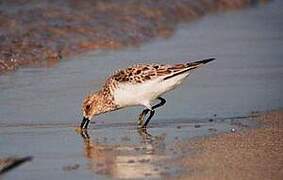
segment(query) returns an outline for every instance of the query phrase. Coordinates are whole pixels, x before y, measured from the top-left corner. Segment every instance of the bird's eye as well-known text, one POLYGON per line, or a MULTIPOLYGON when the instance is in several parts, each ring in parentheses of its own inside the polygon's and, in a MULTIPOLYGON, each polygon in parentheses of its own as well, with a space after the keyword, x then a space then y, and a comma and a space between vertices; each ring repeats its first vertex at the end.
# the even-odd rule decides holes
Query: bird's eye
POLYGON ((90 105, 86 105, 86 108, 87 110, 90 109, 90 105))

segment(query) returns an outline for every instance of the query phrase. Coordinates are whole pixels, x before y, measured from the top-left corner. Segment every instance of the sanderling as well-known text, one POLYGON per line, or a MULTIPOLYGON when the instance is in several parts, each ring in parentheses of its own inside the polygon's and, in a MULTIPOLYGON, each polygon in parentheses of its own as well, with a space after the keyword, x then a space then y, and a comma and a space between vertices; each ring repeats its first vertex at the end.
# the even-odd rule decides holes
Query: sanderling
POLYGON ((108 78, 102 88, 96 92, 89 95, 85 98, 82 105, 83 119, 81 123, 81 129, 87 129, 90 120, 93 116, 131 106, 136 106, 140 105, 146 107, 139 116, 138 121, 138 128, 146 128, 150 120, 155 113, 155 109, 164 105, 166 101, 161 95, 175 88, 182 83, 187 76, 195 69, 215 59, 213 58, 209 58, 203 60, 181 64, 168 65, 158 64, 138 64, 118 71, 108 78), (153 105, 150 104, 157 99, 161 102, 157 104, 153 105), (145 116, 150 113, 148 118, 144 121, 145 116))

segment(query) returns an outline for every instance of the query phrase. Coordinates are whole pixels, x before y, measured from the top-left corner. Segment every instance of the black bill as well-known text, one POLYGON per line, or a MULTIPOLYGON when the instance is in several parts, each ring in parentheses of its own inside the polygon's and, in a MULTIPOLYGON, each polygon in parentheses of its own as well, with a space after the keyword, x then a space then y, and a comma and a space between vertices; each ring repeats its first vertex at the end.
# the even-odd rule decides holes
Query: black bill
POLYGON ((87 129, 88 125, 90 121, 88 118, 84 117, 81 123, 81 127, 80 125, 81 129, 87 129))

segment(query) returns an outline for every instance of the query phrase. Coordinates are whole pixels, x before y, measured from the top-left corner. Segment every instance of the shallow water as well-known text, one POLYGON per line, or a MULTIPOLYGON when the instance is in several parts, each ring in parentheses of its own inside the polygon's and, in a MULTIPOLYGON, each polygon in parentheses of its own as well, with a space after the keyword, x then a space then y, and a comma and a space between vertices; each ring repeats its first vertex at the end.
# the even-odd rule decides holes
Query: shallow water
MULTIPOLYGON (((240 127, 234 121, 242 122, 241 118, 234 120, 221 118, 228 117, 244 116, 253 111, 265 111, 282 107, 283 103, 282 87, 283 71, 283 25, 281 8, 283 3, 279 1, 275 1, 265 6, 234 12, 209 16, 188 25, 181 25, 176 34, 172 38, 164 40, 157 40, 137 48, 132 48, 116 51, 103 51, 75 57, 51 69, 39 68, 27 68, 0 77, 0 135, 0 156, 19 155, 31 155, 35 157, 33 161, 7 175, 7 179, 35 179, 66 178, 70 179, 85 178, 105 178, 151 177, 172 176, 183 172, 182 168, 170 162, 182 157, 184 152, 176 147, 177 142, 194 137, 208 135, 240 127), (84 139, 74 131, 74 127, 79 125, 81 119, 80 106, 83 97, 91 90, 99 88, 106 76, 116 69, 124 67, 130 64, 154 62, 167 63, 178 63, 208 57, 216 57, 217 60, 194 72, 185 84, 174 92, 165 96, 167 104, 157 112, 151 122, 149 132, 153 137, 136 131, 135 126, 137 115, 142 108, 132 108, 106 114, 96 118, 96 125, 91 124, 89 133, 90 139, 84 139), (208 122, 211 117, 214 122, 208 122)), ((245 121, 250 126, 254 126, 245 121)))
POLYGON ((58 179, 62 178, 75 179, 80 178, 85 179, 100 178, 98 179, 121 178, 125 179, 132 178, 143 178, 148 177, 152 178, 173 177, 184 172, 177 160, 188 154, 195 153, 188 149, 182 149, 178 145, 187 139, 207 135, 212 135, 221 132, 228 131, 232 128, 243 128, 234 123, 236 121, 242 123, 250 127, 256 124, 243 122, 238 119, 227 119, 215 118, 212 122, 207 119, 176 119, 171 121, 161 121, 151 123, 152 127, 147 132, 137 131, 135 123, 120 123, 107 125, 103 124, 97 125, 94 130, 89 130, 88 134, 76 132, 74 128, 67 125, 46 125, 2 127, 0 132, 1 140, 0 155, 5 156, 16 155, 21 156, 30 155, 34 156, 34 160, 28 163, 14 171, 7 174, 8 179, 39 179, 58 179))

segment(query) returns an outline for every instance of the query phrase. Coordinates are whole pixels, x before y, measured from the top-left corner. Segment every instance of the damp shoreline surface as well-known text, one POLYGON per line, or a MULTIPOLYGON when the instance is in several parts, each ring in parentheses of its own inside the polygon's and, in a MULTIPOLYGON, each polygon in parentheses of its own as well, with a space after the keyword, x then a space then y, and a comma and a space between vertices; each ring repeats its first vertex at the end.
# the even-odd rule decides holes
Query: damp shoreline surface
POLYGON ((157 123, 153 123, 147 131, 138 131, 135 124, 123 123, 110 126, 104 125, 93 126, 86 132, 80 133, 70 126, 58 126, 54 125, 31 127, 27 126, 1 127, 1 143, 5 144, 0 151, 1 157, 13 157, 32 156, 33 160, 5 174, 4 179, 49 179, 59 179, 63 177, 70 179, 91 179, 95 178, 104 179, 138 179, 142 178, 157 179, 167 178, 180 179, 276 179, 282 179, 282 154, 283 144, 282 140, 283 132, 282 127, 283 113, 281 109, 269 112, 253 113, 245 117, 218 118, 198 120, 198 119, 184 121, 176 119, 171 123, 162 124, 162 119, 157 123))
POLYGON ((154 38, 161 37, 166 38, 171 36, 179 23, 189 22, 204 16, 210 13, 246 8, 260 3, 269 2, 261 0, 256 1, 248 0, 214 0, 210 1, 204 0, 195 1, 187 0, 183 1, 179 0, 173 1, 149 1, 145 0, 141 1, 85 1, 79 2, 71 0, 62 0, 51 2, 46 0, 42 1, 4 1, 0 2, 0 73, 11 71, 27 65, 51 67, 59 63, 61 59, 79 54, 83 52, 92 51, 100 49, 118 49, 125 47, 137 46, 154 38))
POLYGON ((282 110, 278 110, 261 114, 257 119, 263 126, 259 128, 246 130, 236 133, 228 133, 220 135, 216 135, 215 137, 201 138, 197 140, 192 140, 181 145, 182 148, 189 148, 195 152, 195 155, 186 157, 182 160, 182 164, 189 169, 189 174, 179 177, 179 179, 232 179, 269 179, 278 180, 283 178, 283 171, 282 167, 283 157, 283 114, 282 110))

